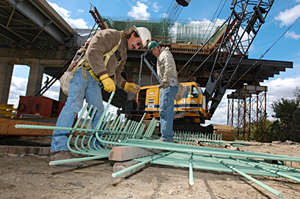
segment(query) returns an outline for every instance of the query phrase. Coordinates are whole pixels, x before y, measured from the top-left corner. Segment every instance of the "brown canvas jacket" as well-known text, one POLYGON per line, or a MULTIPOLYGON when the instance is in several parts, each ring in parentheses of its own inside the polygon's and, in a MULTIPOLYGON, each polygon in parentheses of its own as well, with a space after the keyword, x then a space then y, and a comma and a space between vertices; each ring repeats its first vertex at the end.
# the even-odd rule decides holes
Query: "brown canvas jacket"
POLYGON ((96 75, 100 76, 107 73, 112 77, 113 76, 115 82, 118 87, 123 89, 126 81, 121 75, 122 72, 127 59, 127 42, 126 35, 123 31, 119 31, 111 29, 104 29, 106 30, 101 30, 96 33, 92 38, 87 48, 86 52, 86 56, 89 64, 96 75), (104 64, 104 54, 110 51, 118 44, 121 38, 121 42, 118 50, 121 56, 121 60, 122 61, 118 62, 116 56, 113 54, 110 58, 106 67, 104 64))

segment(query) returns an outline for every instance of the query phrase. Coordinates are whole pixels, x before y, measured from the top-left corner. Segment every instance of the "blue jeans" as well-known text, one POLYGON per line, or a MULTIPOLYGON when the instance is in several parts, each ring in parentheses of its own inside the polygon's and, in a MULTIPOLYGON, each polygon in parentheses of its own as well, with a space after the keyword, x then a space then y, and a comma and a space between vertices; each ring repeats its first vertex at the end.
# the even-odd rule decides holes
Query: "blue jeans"
MULTIPOLYGON (((56 126, 63 127, 72 127, 75 119, 78 113, 82 108, 84 99, 86 99, 87 103, 97 108, 97 111, 94 118, 92 122, 92 127, 95 128, 99 119, 100 119, 102 113, 104 109, 102 100, 102 96, 101 89, 98 84, 96 80, 92 78, 90 74, 87 71, 87 81, 84 79, 81 68, 74 73, 74 77, 70 82, 68 93, 68 97, 66 102, 59 116, 57 121, 56 126)), ((51 148, 51 152, 59 151, 63 150, 67 150, 67 135, 70 131, 62 130, 54 130, 52 136, 51 148)))
POLYGON ((174 100, 178 90, 178 86, 169 86, 166 88, 161 88, 160 91, 160 131, 162 135, 161 138, 165 141, 173 142, 173 127, 174 107, 174 100))

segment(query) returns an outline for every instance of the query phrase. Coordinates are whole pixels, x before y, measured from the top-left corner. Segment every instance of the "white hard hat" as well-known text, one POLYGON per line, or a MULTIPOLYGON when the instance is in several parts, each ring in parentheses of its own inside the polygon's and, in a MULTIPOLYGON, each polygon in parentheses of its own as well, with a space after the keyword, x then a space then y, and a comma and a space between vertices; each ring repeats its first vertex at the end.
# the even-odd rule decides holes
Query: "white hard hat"
POLYGON ((141 38, 143 47, 146 47, 149 41, 150 42, 151 40, 151 34, 149 30, 147 28, 143 27, 136 27, 136 31, 140 38, 141 38))

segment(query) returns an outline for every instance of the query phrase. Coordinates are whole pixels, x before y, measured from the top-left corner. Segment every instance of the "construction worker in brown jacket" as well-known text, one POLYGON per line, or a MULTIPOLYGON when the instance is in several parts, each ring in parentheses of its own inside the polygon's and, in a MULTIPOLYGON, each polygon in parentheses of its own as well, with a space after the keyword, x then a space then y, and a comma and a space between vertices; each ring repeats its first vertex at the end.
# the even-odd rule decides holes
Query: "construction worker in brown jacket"
MULTIPOLYGON (((84 99, 86 99, 87 103, 97 108, 97 112, 92 122, 92 126, 94 129, 103 111, 103 107, 101 89, 98 82, 102 83, 104 90, 108 92, 112 92, 116 90, 116 86, 129 92, 136 93, 139 91, 139 86, 133 83, 127 82, 121 75, 122 72, 127 59, 127 49, 139 49, 147 46, 148 42, 151 41, 151 33, 146 27, 133 27, 126 32, 112 29, 99 30, 78 52, 74 58, 68 69, 72 78, 70 81, 68 91, 68 97, 65 105, 61 112, 57 121, 56 126, 65 127, 72 127, 74 121, 83 104, 84 99)), ((70 132, 63 130, 54 130, 52 136, 51 151, 52 153, 51 160, 56 160, 72 158, 72 154, 68 151, 67 144, 67 134, 70 132)))

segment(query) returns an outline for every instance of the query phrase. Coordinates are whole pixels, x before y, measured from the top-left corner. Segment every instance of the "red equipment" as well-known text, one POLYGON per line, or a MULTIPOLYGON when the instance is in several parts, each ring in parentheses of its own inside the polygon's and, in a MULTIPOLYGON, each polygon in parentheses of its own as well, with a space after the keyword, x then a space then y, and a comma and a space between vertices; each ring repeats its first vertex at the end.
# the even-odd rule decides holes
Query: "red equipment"
POLYGON ((41 96, 20 96, 20 97, 17 116, 19 119, 22 114, 28 114, 39 115, 43 117, 44 118, 57 118, 64 105, 64 103, 47 97, 41 96))

